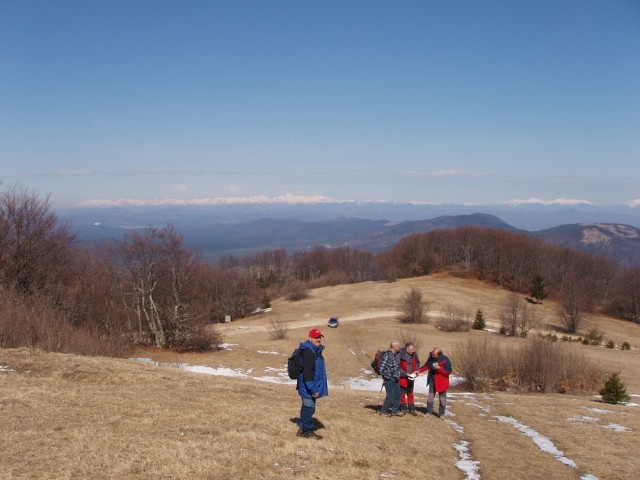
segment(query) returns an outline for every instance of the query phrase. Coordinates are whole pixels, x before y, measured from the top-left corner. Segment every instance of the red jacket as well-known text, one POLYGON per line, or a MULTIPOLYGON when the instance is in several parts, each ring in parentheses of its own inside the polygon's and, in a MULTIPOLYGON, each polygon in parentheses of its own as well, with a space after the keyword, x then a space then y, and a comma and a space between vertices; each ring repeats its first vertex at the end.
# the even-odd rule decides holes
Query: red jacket
POLYGON ((443 353, 436 359, 430 356, 425 365, 417 371, 421 373, 428 370, 427 384, 431 385, 433 380, 434 389, 436 393, 446 392, 448 389, 450 384, 449 379, 452 369, 451 361, 443 353), (440 368, 436 370, 433 367, 434 364, 438 364, 440 368))
POLYGON ((410 356, 403 347, 399 353, 398 357, 399 359, 399 367, 403 374, 399 380, 399 385, 404 388, 408 387, 410 380, 405 375, 410 374, 416 372, 420 364, 417 352, 410 356))

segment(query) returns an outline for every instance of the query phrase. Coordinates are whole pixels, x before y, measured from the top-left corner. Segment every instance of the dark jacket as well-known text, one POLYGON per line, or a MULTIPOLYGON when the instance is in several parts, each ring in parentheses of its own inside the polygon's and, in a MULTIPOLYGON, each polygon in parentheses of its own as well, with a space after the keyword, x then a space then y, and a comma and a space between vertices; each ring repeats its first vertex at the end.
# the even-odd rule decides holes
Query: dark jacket
POLYGON ((438 358, 433 358, 430 354, 426 363, 417 371, 421 372, 428 371, 427 383, 429 388, 433 388, 436 393, 446 392, 450 386, 449 377, 452 371, 452 366, 451 362, 447 356, 441 353, 438 358), (434 367, 437 363, 440 367, 437 371, 434 367))
POLYGON ((324 360, 322 353, 324 349, 324 345, 316 346, 307 340, 300 345, 302 369, 297 384, 297 389, 301 397, 306 398, 312 398, 312 394, 319 394, 318 398, 323 397, 328 395, 328 384, 324 360))
POLYGON ((398 361, 397 357, 399 353, 395 353, 390 349, 383 353, 382 362, 380 368, 380 373, 384 380, 395 379, 399 379, 402 373, 398 365, 398 361))

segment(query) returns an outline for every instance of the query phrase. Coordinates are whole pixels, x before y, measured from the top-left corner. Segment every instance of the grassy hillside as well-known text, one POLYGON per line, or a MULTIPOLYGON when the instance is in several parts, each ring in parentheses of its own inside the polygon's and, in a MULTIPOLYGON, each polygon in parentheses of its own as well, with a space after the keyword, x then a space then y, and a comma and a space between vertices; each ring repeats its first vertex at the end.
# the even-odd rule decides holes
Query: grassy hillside
MULTIPOLYGON (((526 341, 502 337, 488 332, 442 333, 430 325, 401 326, 394 318, 398 300, 410 285, 418 286, 430 302, 432 316, 449 304, 484 309, 491 327, 496 328, 499 308, 506 293, 478 282, 437 276, 391 283, 370 283, 313 290, 309 299, 298 302, 275 301, 272 312, 220 327, 229 349, 205 354, 178 354, 154 350, 139 350, 135 356, 202 367, 198 371, 239 374, 237 378, 188 372, 182 369, 106 358, 92 358, 18 350, 0 350, 0 478, 175 478, 218 479, 241 478, 421 478, 475 478, 498 479, 531 478, 637 478, 640 461, 619 454, 640 443, 640 407, 632 405, 607 406, 591 396, 496 393, 480 394, 452 393, 448 420, 421 417, 379 418, 374 413, 383 396, 377 391, 355 390, 352 379, 370 380, 366 372, 371 354, 394 337, 411 334, 419 340, 419 353, 423 358, 436 343, 447 353, 468 337, 486 335, 511 344, 526 341), (317 418, 324 424, 322 442, 297 438, 295 420, 299 413, 299 400, 292 385, 278 383, 288 354, 312 325, 324 330, 331 396, 318 402, 317 418), (274 318, 290 326, 286 340, 271 340, 268 327, 274 318), (338 330, 323 327, 330 316, 340 316, 342 323, 338 330)), ((598 316, 589 317, 585 330, 596 325, 618 344, 628 340, 635 348, 629 352, 598 347, 575 346, 608 369, 620 370, 630 393, 640 395, 640 326, 598 316)), ((556 306, 550 301, 540 306, 545 329, 558 328, 556 306)), ((425 398, 419 395, 418 403, 422 408, 425 398)))

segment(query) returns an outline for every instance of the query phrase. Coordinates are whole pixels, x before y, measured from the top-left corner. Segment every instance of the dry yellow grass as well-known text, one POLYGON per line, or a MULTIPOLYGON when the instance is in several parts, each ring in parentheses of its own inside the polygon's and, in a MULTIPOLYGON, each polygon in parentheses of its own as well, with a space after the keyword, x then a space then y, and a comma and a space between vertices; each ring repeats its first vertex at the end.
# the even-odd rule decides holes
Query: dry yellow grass
MULTIPOLYGON (((180 354, 144 349, 136 354, 162 361, 250 370, 252 376, 273 375, 269 370, 284 367, 287 355, 314 325, 325 332, 325 355, 332 389, 328 398, 319 400, 317 416, 325 425, 320 442, 296 438, 293 420, 299 414, 299 398, 292 386, 190 373, 174 368, 153 367, 124 360, 79 357, 22 350, 0 350, 0 364, 16 371, 0 373, 0 478, 166 478, 223 479, 244 477, 325 479, 436 478, 465 478, 456 465, 459 455, 453 446, 466 439, 473 460, 479 462, 479 474, 485 479, 537 478, 574 478, 589 473, 601 478, 636 479, 640 461, 620 454, 640 444, 640 407, 605 405, 588 396, 500 394, 452 395, 450 422, 420 417, 377 418, 374 410, 383 397, 377 392, 361 392, 342 387, 344 382, 369 367, 370 355, 402 331, 419 337, 421 357, 436 344, 447 351, 468 336, 492 335, 486 332, 442 333, 430 325, 400 325, 393 317, 400 297, 411 284, 421 289, 435 311, 450 303, 484 311, 493 323, 506 292, 475 281, 433 276, 392 283, 374 283, 324 288, 312 291, 309 299, 299 302, 276 301, 273 312, 220 327, 232 350, 201 354, 180 354), (547 438, 578 466, 574 468, 563 464, 512 425, 498 420, 497 416, 510 417, 547 438), (276 316, 290 325, 288 339, 273 341, 268 334, 270 320, 276 316), (325 328, 328 317, 337 315, 343 321, 338 329, 325 328), (619 433, 606 427, 614 423, 630 430, 619 433)), ((579 346, 607 369, 620 370, 630 393, 640 394, 640 352, 579 346)), ((595 325, 618 344, 625 340, 637 346, 640 339, 640 326, 592 315, 585 328, 595 325)), ((554 303, 544 302, 545 324, 554 325, 554 303)), ((500 342, 523 342, 496 336, 500 342)))
POLYGON ((425 429, 425 418, 377 418, 369 407, 377 402, 376 396, 336 390, 319 404, 318 417, 325 424, 326 438, 320 442, 297 438, 293 420, 299 411, 299 401, 291 387, 186 373, 176 369, 153 367, 120 360, 37 353, 24 350, 0 351, 0 365, 10 365, 17 372, 0 374, 1 415, 0 420, 0 477, 5 478, 287 478, 379 478, 382 473, 406 479, 412 472, 421 471, 421 478, 456 478, 454 441, 456 434, 442 422, 432 429, 425 429), (434 456, 441 461, 425 463, 425 456, 434 456))

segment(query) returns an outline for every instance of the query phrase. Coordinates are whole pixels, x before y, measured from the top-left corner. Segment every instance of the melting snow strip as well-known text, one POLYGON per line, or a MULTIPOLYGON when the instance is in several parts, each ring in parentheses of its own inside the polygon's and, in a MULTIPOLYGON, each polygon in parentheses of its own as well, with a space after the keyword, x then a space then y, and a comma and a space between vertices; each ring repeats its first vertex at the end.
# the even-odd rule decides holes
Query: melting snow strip
POLYGON ((509 423, 522 433, 531 438, 541 451, 551 454, 559 461, 564 464, 573 468, 577 468, 575 461, 565 456, 563 452, 559 450, 551 440, 528 426, 511 417, 505 416, 495 416, 499 421, 505 423, 509 423))
POLYGON ((458 452, 459 457, 456 461, 456 467, 465 474, 465 480, 480 480, 480 476, 478 470, 480 463, 479 461, 474 460, 470 453, 470 442, 464 439, 464 428, 456 422, 446 418, 446 423, 450 425, 455 431, 459 433, 462 438, 459 442, 453 445, 454 449, 458 452))
POLYGON ((601 427, 607 429, 608 429, 618 433, 628 432, 632 431, 629 428, 619 424, 614 423, 610 423, 601 427))
MULTIPOLYGON (((196 366, 180 363, 158 362, 148 358, 131 358, 130 360, 136 362, 161 367, 177 368, 187 372, 217 376, 249 379, 269 383, 285 384, 290 385, 297 382, 290 379, 286 373, 280 373, 276 376, 251 376, 252 370, 232 369, 224 366, 220 366, 216 368, 205 366, 196 366)), ((269 370, 269 366, 265 371, 278 372, 278 369, 269 370)))
POLYGON ((606 414, 609 413, 613 413, 611 412, 613 411, 604 409, 593 407, 582 407, 589 411, 596 413, 606 414))
POLYGON ((599 480, 599 478, 591 474, 584 474, 579 477, 579 480, 599 480))
POLYGON ((11 367, 0 365, 0 373, 16 372, 14 371, 16 370, 9 368, 11 367))
POLYGON ((600 419, 593 417, 582 415, 578 415, 576 416, 572 416, 567 418, 568 421, 575 422, 585 422, 587 423, 598 422, 600 419))
POLYGON ((279 355, 280 355, 279 352, 270 351, 258 350, 257 353, 262 354, 279 355))

